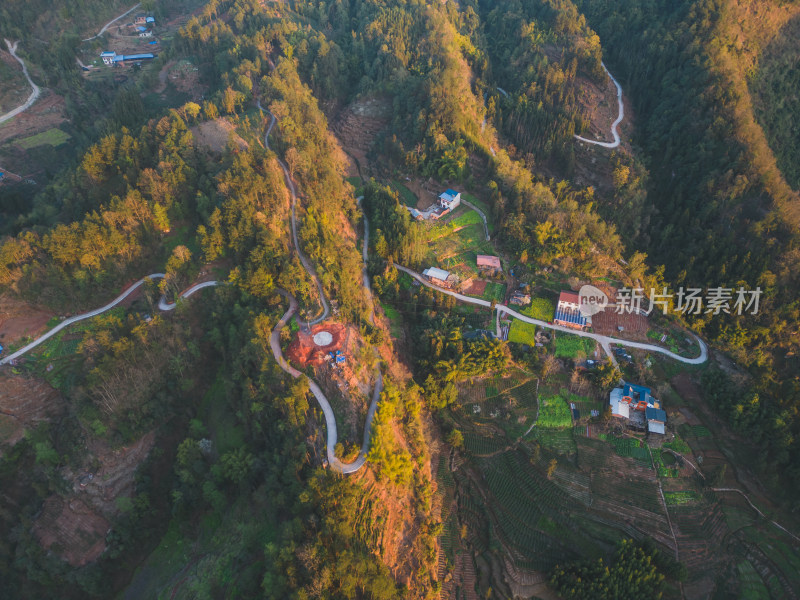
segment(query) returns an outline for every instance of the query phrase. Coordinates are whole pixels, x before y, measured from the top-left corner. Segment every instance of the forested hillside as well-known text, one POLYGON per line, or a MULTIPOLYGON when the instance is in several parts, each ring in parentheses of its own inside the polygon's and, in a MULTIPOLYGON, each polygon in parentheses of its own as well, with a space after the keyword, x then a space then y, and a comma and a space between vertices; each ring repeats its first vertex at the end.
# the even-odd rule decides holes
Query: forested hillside
MULTIPOLYGON (((793 481, 798 456, 796 408, 800 392, 797 376, 798 310, 798 198, 779 171, 753 115, 745 74, 747 64, 754 65, 762 37, 769 37, 770 21, 746 20, 747 11, 737 11, 735 3, 693 2, 636 4, 610 11, 606 3, 583 0, 577 3, 603 41, 608 60, 629 87, 640 119, 636 140, 643 148, 650 173, 648 200, 656 209, 650 225, 647 252, 653 264, 664 264, 666 278, 675 286, 696 287, 734 286, 760 287, 765 293, 758 317, 744 318, 699 316, 692 323, 750 368, 754 377, 752 386, 740 391, 715 392, 720 407, 739 427, 770 448, 762 465, 767 471, 784 472, 793 481), (750 24, 750 39, 741 31, 750 24)), ((778 25, 797 9, 796 3, 784 3, 779 11, 769 2, 744 4, 769 15, 776 10, 778 25)))
POLYGON ((800 17, 796 16, 781 28, 778 33, 764 49, 756 73, 752 75, 750 85, 754 98, 754 105, 759 122, 763 127, 770 145, 776 156, 778 166, 790 185, 796 190, 800 189, 800 173, 798 167, 800 160, 798 141, 800 137, 796 116, 800 107, 798 103, 798 90, 800 90, 800 72, 798 68, 798 56, 800 56, 800 17))
MULTIPOLYGON (((528 597, 558 592, 565 597, 680 597, 689 571, 693 590, 739 593, 746 588, 730 572, 768 563, 734 534, 758 532, 797 507, 800 487, 800 215, 792 124, 796 72, 780 70, 795 50, 798 2, 695 0, 610 3, 598 0, 372 0, 144 2, 141 11, 184 18, 150 64, 108 69, 107 85, 83 77, 75 59, 86 13, 108 20, 129 6, 15 1, 0 7, 0 35, 22 39, 47 86, 65 95, 74 153, 40 184, 0 185, 0 305, 43 315, 40 331, 106 303, 148 273, 158 275, 112 309, 54 336, 0 373, 36 390, 46 382, 57 400, 25 422, 8 412, 26 432, 0 447, 0 596, 12 598, 376 598, 528 597), (557 294, 589 282, 612 286, 761 288, 759 314, 703 314, 652 318, 653 329, 629 332, 640 354, 625 355, 625 325, 582 337, 552 326, 557 294), (708 465, 689 460, 689 446, 673 432, 652 450, 632 434, 609 435, 608 393, 622 377, 645 380, 669 406, 684 438, 703 438, 698 397, 743 441, 726 460, 742 462, 742 477, 772 504, 756 525, 740 525, 744 503, 723 515, 715 493, 727 482, 722 452, 703 445, 708 465), (614 149, 579 143, 574 136, 607 129, 617 100, 602 62, 625 88, 625 140, 614 149), (460 304, 413 273, 445 261, 475 273, 458 283, 481 301, 460 304), (463 192, 464 206, 435 223, 411 217, 450 186, 463 192), (347 118, 363 137, 361 165, 336 125, 347 118), (31 49, 41 35, 51 35, 52 64, 45 65, 31 49), (517 321, 495 308, 529 293, 517 321), (370 102, 382 108, 373 130, 357 124, 370 102), (485 252, 502 267, 491 274, 477 266, 485 252), (591 88, 604 109, 589 115, 585 96, 591 88), (344 475, 335 465, 366 464, 344 475), (195 283, 208 286, 179 301, 195 283), (187 78, 183 95, 172 81, 187 78), (469 563, 453 549, 471 550, 469 563)), ((34 334, 20 330, 2 341, 15 352, 34 334)), ((785 564, 767 566, 793 576, 794 552, 785 564)), ((770 591, 792 585, 774 578, 770 591)))

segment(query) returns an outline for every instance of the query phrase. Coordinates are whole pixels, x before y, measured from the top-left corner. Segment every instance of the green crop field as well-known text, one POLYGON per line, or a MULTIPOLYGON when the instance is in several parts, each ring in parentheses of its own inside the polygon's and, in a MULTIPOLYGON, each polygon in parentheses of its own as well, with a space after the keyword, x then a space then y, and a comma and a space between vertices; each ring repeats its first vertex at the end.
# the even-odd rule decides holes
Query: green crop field
POLYGON ((614 448, 617 454, 624 457, 630 457, 642 462, 650 464, 650 455, 647 448, 641 440, 627 437, 616 437, 610 434, 606 439, 614 448))
POLYGON ((553 303, 549 300, 545 298, 532 298, 531 304, 520 311, 523 314, 532 318, 549 322, 552 322, 555 308, 553 303))
POLYGON ((751 563, 745 560, 737 565, 738 577, 740 588, 741 598, 744 600, 768 600, 770 596, 769 592, 762 579, 751 563))
POLYGON ((501 284, 494 282, 488 282, 484 291, 483 298, 490 301, 493 300, 501 304, 505 296, 506 284, 501 284))
POLYGON ((41 133, 16 141, 17 145, 27 150, 39 146, 47 145, 55 147, 63 144, 70 140, 71 136, 62 130, 57 128, 52 128, 41 133))
POLYGON ((558 429, 571 426, 572 424, 572 415, 567 401, 559 395, 544 398, 540 398, 539 415, 537 422, 537 426, 547 428, 554 428, 558 429))
POLYGON ((558 333, 555 340, 555 356, 561 358, 575 358, 581 354, 587 357, 594 350, 595 342, 591 339, 562 333, 558 333))
POLYGON ((403 184, 397 181, 392 181, 390 186, 398 192, 400 201, 407 206, 416 208, 418 203, 418 197, 409 189, 403 184))
POLYGON ((685 490, 681 491, 665 491, 664 494, 665 500, 667 505, 683 505, 698 499, 698 496, 696 492, 689 490, 685 490))

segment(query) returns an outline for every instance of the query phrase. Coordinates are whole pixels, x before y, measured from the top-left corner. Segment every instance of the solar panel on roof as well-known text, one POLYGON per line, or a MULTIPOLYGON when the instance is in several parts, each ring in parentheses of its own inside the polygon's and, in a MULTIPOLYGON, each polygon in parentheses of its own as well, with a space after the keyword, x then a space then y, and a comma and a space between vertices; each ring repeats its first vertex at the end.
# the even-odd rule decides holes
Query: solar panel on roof
POLYGON ((573 324, 586 325, 586 319, 583 315, 578 312, 569 311, 563 310, 556 310, 555 315, 555 320, 558 320, 573 324))

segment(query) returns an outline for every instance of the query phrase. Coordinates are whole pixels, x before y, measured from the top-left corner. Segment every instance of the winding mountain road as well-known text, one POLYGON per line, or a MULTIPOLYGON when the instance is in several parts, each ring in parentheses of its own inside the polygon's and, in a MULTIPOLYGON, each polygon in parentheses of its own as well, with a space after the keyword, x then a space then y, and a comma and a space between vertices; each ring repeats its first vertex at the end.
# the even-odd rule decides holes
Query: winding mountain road
POLYGON ((25 62, 16 53, 19 42, 17 41, 12 44, 7 38, 5 42, 12 57, 18 61, 22 67, 23 73, 32 88, 32 92, 24 104, 0 116, 0 123, 10 120, 19 114, 30 108, 40 95, 40 88, 34 83, 29 74, 25 62))
MULTIPOLYGON (((330 308, 328 303, 320 280, 314 268, 308 259, 301 250, 297 233, 296 212, 296 188, 285 163, 276 154, 276 158, 283 171, 287 187, 288 187, 292 198, 291 213, 291 225, 294 247, 303 266, 316 285, 322 307, 322 312, 318 317, 305 323, 307 328, 312 325, 317 324, 325 320, 330 313, 330 308)), ((267 109, 271 119, 264 140, 266 149, 269 150, 269 137, 277 121, 275 116, 267 109)), ((264 113, 265 109, 261 105, 260 100, 257 100, 257 105, 260 111, 264 113)), ((302 323, 298 317, 298 323, 302 323)))
POLYGON ((620 137, 617 130, 618 126, 624 117, 624 105, 622 97, 623 92, 619 83, 608 70, 602 61, 601 65, 616 87, 617 91, 618 111, 618 118, 612 123, 611 131, 614 141, 612 142, 603 142, 589 139, 576 135, 574 137, 579 140, 588 143, 611 149, 618 147, 620 144, 620 137))
MULTIPOLYGON (((383 388, 383 378, 379 362, 375 368, 375 384, 371 402, 366 415, 362 447, 356 460, 351 463, 343 463, 335 454, 335 449, 338 439, 338 433, 334 411, 318 384, 311 378, 305 375, 290 365, 283 356, 280 344, 280 333, 298 309, 297 300, 288 291, 278 288, 278 292, 289 300, 290 307, 272 331, 270 338, 270 347, 280 368, 295 378, 303 376, 308 379, 310 390, 319 403, 325 417, 327 433, 326 451, 328 463, 332 469, 344 474, 352 474, 361 469, 365 463, 370 443, 372 422, 374 418, 383 388)), ((309 260, 301 251, 297 234, 296 213, 295 209, 297 201, 296 189, 287 167, 283 161, 276 156, 283 171, 287 186, 290 192, 292 201, 291 224, 294 246, 303 266, 316 285, 323 308, 321 315, 305 324, 307 327, 322 322, 328 317, 330 310, 321 282, 309 260)), ((364 213, 365 234, 362 254, 364 265, 362 277, 366 293, 371 299, 371 291, 366 270, 366 262, 368 253, 369 225, 364 213)), ((271 119, 265 135, 265 147, 269 149, 269 137, 276 123, 276 117, 268 109, 271 119)), ((258 108, 264 112, 261 102, 257 101, 258 108)), ((374 313, 369 316, 374 323, 374 313)))
POLYGON ((82 42, 90 41, 99 37, 104 34, 107 29, 115 22, 132 12, 140 6, 140 4, 137 4, 125 12, 116 17, 107 23, 96 35, 86 39, 82 40, 82 42))
MULTIPOLYGON (((664 348, 650 344, 641 343, 568 328, 529 317, 514 310, 503 304, 496 303, 495 307, 499 312, 503 312, 522 321, 540 326, 549 329, 596 340, 612 360, 616 362, 610 345, 614 343, 622 346, 636 348, 663 354, 686 364, 701 364, 706 362, 708 356, 706 344, 698 337, 694 336, 700 347, 700 353, 698 357, 692 358, 683 357, 664 348)), ((491 308, 491 302, 483 299, 468 296, 436 286, 414 271, 398 264, 394 263, 395 268, 411 276, 422 284, 445 294, 452 296, 461 301, 491 308)))
MULTIPOLYGON (((142 278, 128 288, 108 304, 94 310, 66 319, 38 338, 22 348, 0 360, 0 365, 6 364, 30 351, 72 324, 84 320, 92 318, 110 310, 119 304, 145 283, 149 280, 161 279, 165 277, 165 273, 154 273, 142 278)), ((208 281, 193 286, 181 294, 179 298, 188 298, 198 290, 218 285, 222 282, 208 281)), ((169 302, 162 296, 158 306, 161 311, 172 311, 178 304, 169 302)))

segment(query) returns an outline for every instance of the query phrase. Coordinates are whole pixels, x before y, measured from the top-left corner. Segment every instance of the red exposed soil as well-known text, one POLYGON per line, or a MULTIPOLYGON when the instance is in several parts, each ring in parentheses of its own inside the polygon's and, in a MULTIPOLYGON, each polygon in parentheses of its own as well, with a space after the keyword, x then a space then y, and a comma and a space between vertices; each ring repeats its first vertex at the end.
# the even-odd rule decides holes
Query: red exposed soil
MULTIPOLYGON (((389 121, 390 105, 385 99, 373 97, 355 102, 342 111, 332 124, 332 129, 347 153, 357 160, 362 170, 362 175, 366 175, 370 166, 370 161, 368 157, 373 142, 377 134, 387 127, 389 121)), ((358 175, 354 168, 348 175, 358 175)))
POLYGON ((64 478, 73 482, 72 493, 64 498, 54 495, 47 499, 42 512, 36 521, 33 530, 43 547, 53 551, 74 566, 83 566, 97 559, 105 549, 105 537, 112 519, 119 511, 116 502, 119 498, 131 497, 134 493, 134 477, 136 469, 147 457, 154 444, 156 433, 150 432, 129 446, 115 449, 110 447, 106 441, 90 438, 88 463, 100 464, 93 473, 89 468, 76 472, 64 468, 61 473, 64 478))
MULTIPOLYGON (((592 317, 592 327, 595 332, 601 334, 613 334, 615 335, 619 333, 618 327, 623 327, 626 333, 636 333, 644 335, 648 330, 648 321, 647 317, 637 314, 627 313, 618 314, 614 306, 609 306, 606 309, 592 317)), ((601 287, 608 297, 610 305, 616 304, 616 289, 608 286, 597 286, 601 287)))
POLYGON ((464 290, 465 295, 482 296, 488 283, 486 280, 476 279, 472 283, 468 289, 464 290))
POLYGON ((342 324, 330 322, 313 326, 310 334, 300 330, 290 344, 287 354, 290 361, 303 367, 309 364, 319 365, 324 363, 329 352, 339 350, 346 354, 349 346, 350 330, 342 324), (332 337, 331 343, 324 346, 318 346, 312 338, 319 332, 329 332, 332 337))
POLYGON ((55 315, 51 312, 37 308, 29 304, 7 296, 0 296, 0 345, 6 346, 25 336, 34 336, 43 331, 50 318, 55 315))
POLYGON ((209 148, 216 153, 222 153, 230 140, 241 149, 247 149, 248 143, 235 133, 235 127, 229 120, 224 118, 214 120, 205 122, 190 129, 198 145, 204 146, 209 148))
POLYGON ((35 427, 37 423, 58 417, 64 410, 64 401, 59 392, 51 387, 44 381, 19 377, 10 377, 0 376, 0 444, 14 445, 23 437, 26 428, 35 427))
POLYGON ((109 521, 92 511, 82 500, 76 499, 66 501, 58 496, 52 496, 45 501, 43 509, 33 528, 34 533, 43 547, 60 555, 73 567, 83 566, 98 558, 105 549, 105 538, 110 526, 109 521))

